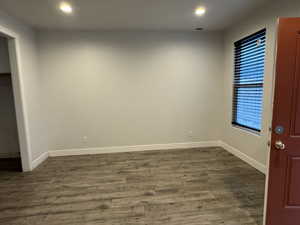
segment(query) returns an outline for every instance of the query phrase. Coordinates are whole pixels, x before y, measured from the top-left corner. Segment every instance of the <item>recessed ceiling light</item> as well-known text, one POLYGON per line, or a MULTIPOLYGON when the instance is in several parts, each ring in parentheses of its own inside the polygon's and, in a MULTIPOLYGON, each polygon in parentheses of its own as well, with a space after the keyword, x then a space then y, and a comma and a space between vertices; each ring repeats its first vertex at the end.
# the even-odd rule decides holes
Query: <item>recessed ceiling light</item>
POLYGON ((204 7, 199 7, 195 10, 195 14, 198 16, 201 16, 205 14, 206 10, 204 7))
POLYGON ((61 2, 59 6, 60 10, 64 12, 65 13, 69 14, 72 13, 73 9, 71 5, 72 4, 70 4, 67 2, 61 2))

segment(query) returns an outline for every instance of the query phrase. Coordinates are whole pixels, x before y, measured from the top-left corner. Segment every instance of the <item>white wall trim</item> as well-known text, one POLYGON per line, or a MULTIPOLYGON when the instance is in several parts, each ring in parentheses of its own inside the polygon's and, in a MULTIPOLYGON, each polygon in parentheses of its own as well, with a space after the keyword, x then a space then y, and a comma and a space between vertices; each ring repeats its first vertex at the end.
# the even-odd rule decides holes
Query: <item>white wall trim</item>
POLYGON ((249 156, 237 149, 222 141, 219 141, 219 146, 223 148, 234 155, 250 165, 258 170, 263 173, 266 174, 267 168, 265 165, 259 162, 253 158, 249 156))
POLYGON ((49 153, 47 152, 43 153, 39 156, 39 157, 32 161, 31 166, 32 164, 32 170, 36 168, 42 163, 49 157, 49 153))
POLYGON ((225 150, 229 152, 242 160, 266 175, 266 166, 254 159, 237 149, 233 147, 222 141, 203 141, 201 142, 194 142, 178 143, 160 144, 146 145, 124 146, 101 147, 95 148, 80 148, 74 149, 54 150, 48 151, 49 157, 69 156, 82 155, 89 155, 111 153, 115 153, 136 152, 140 151, 161 150, 184 149, 192 148, 213 147, 221 147, 225 150))
POLYGON ((82 155, 90 155, 112 153, 137 152, 142 151, 161 150, 184 149, 193 148, 216 147, 221 147, 225 150, 247 163, 261 172, 266 174, 267 168, 264 164, 261 163, 249 156, 239 150, 220 140, 218 141, 210 141, 194 142, 178 143, 160 144, 146 145, 124 146, 101 147, 95 148, 78 148, 74 149, 54 150, 44 153, 39 157, 32 162, 32 168, 35 168, 49 157, 71 156, 82 155))
POLYGON ((193 142, 181 143, 159 144, 147 145, 125 146, 101 147, 97 148, 87 148, 75 149, 55 150, 49 151, 49 156, 52 157, 64 156, 81 155, 90 155, 97 154, 112 153, 133 152, 139 151, 158 150, 184 149, 190 148, 207 147, 214 147, 219 146, 219 141, 205 141, 201 142, 193 142))

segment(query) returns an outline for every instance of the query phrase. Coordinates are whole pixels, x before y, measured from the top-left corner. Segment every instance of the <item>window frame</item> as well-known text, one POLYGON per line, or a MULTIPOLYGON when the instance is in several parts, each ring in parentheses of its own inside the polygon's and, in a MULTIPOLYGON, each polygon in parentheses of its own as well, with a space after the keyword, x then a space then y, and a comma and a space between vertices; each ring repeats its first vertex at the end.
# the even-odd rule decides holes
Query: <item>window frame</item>
POLYGON ((265 67, 266 45, 266 37, 267 32, 266 28, 263 28, 258 31, 243 38, 235 42, 234 43, 234 51, 233 56, 234 64, 233 81, 232 85, 233 85, 232 91, 233 89, 232 98, 232 112, 231 123, 233 127, 242 129, 243 130, 257 134, 260 134, 262 130, 263 105, 264 99, 264 89, 265 67), (263 80, 260 82, 248 84, 237 84, 235 80, 236 80, 239 75, 237 74, 236 69, 237 68, 236 59, 237 55, 236 54, 236 46, 240 43, 244 42, 244 41, 252 38, 255 39, 255 36, 260 35, 258 34, 264 33, 265 43, 263 63, 264 66, 263 71, 263 80), (256 88, 260 88, 262 89, 261 110, 261 118, 260 129, 257 129, 237 122, 237 106, 238 102, 236 99, 238 89, 243 87, 246 88, 252 88, 250 87, 256 88))

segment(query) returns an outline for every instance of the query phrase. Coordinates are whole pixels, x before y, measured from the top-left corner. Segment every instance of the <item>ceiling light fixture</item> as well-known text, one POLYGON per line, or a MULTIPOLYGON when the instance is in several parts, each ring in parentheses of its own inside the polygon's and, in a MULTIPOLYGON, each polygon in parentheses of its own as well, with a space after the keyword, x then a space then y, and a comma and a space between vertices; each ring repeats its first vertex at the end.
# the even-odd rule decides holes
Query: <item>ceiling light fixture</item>
POLYGON ((199 7, 195 10, 195 14, 198 16, 201 16, 205 14, 206 10, 204 7, 199 7))
POLYGON ((68 14, 72 13, 73 9, 71 5, 72 4, 70 4, 67 2, 61 2, 59 7, 61 11, 62 11, 67 14, 68 14))

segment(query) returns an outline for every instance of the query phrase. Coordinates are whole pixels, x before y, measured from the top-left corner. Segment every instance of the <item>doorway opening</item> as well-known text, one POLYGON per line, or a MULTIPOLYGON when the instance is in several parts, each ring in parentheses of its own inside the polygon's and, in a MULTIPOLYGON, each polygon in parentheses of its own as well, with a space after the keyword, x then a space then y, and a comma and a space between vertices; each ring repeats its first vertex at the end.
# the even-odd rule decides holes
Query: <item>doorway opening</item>
POLYGON ((22 171, 22 166, 20 152, 17 124, 14 96, 12 81, 12 73, 10 59, 9 55, 8 38, 0 35, 0 104, 0 144, 0 171, 22 171))
MULTIPOLYGON (((2 89, 7 91, 7 96, 10 96, 10 113, 11 121, 14 117, 14 121, 10 123, 15 125, 11 132, 14 138, 9 139, 15 143, 9 145, 15 150, 10 150, 10 154, 3 154, 1 163, 4 167, 8 164, 9 165, 16 170, 25 172, 32 170, 29 136, 25 106, 24 99, 23 86, 22 77, 24 76, 23 72, 20 67, 20 51, 19 44, 20 40, 18 34, 11 30, 4 27, 0 25, 0 36, 5 44, 5 48, 4 53, 9 58, 6 58, 6 67, 8 71, 3 73, 3 83, 6 83, 6 88, 2 89), (6 160, 6 163, 3 161, 6 160)), ((0 127, 4 128, 1 123, 0 127)), ((5 152, 8 152, 7 148, 5 152)), ((0 146, 1 149, 4 148, 0 146)))

